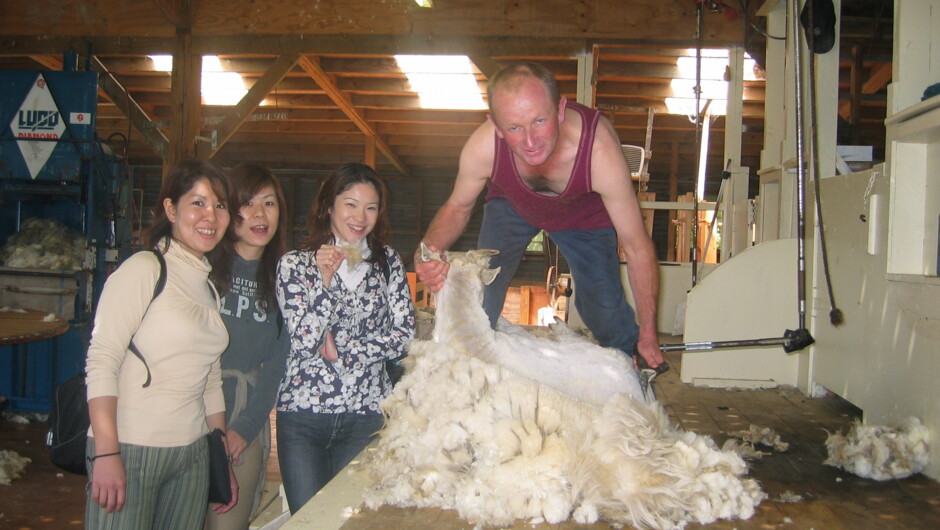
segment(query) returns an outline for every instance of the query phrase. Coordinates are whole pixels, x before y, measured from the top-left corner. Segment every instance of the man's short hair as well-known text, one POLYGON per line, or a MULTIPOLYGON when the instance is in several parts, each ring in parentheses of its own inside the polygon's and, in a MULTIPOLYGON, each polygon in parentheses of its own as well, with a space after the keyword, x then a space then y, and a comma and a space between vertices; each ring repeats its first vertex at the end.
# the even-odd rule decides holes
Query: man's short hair
POLYGON ((534 62, 515 62, 499 70, 490 81, 487 90, 488 105, 491 114, 494 114, 493 107, 494 95, 496 91, 506 86, 513 86, 526 77, 535 77, 545 86, 554 105, 557 106, 560 100, 559 90, 553 73, 542 65, 534 62))

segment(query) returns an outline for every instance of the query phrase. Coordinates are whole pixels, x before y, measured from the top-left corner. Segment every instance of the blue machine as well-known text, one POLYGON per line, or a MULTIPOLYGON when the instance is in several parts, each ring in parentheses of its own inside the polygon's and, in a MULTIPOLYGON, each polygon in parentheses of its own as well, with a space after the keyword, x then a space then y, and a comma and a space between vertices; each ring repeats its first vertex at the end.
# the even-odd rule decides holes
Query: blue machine
MULTIPOLYGON (((9 398, 9 407, 15 410, 47 411, 53 386, 83 369, 94 305, 108 272, 131 252, 129 222, 126 213, 133 183, 125 170, 124 160, 114 155, 95 135, 98 77, 94 72, 72 71, 0 71, 0 202, 0 245, 19 230, 23 221, 30 218, 54 219, 85 236, 88 247, 84 269, 80 271, 29 271, 36 278, 55 278, 64 285, 75 286, 74 315, 70 315, 70 330, 59 337, 28 343, 0 347, 0 394, 9 398)), ((9 268, 0 268, 0 275, 17 273, 9 268)))

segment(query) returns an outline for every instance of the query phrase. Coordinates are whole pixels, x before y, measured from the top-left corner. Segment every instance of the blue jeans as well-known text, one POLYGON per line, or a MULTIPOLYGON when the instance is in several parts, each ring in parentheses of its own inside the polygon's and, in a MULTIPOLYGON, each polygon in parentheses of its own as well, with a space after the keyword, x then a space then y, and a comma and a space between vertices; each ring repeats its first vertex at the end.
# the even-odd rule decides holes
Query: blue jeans
MULTIPOLYGON (((567 230, 548 232, 553 242, 557 244, 569 265, 577 292, 575 305, 581 318, 602 346, 616 348, 632 356, 638 337, 638 330, 633 309, 627 304, 621 281, 616 231, 612 228, 592 230, 567 230)), ((501 312, 508 287, 517 270, 527 246, 539 229, 522 219, 506 199, 491 199, 484 205, 484 215, 478 238, 478 248, 500 250, 499 254, 490 259, 491 268, 502 267, 494 282, 484 288, 484 308, 494 327, 501 312)))
POLYGON ((380 414, 337 413, 287 412, 278 411, 276 415, 276 427, 277 449, 280 471, 291 514, 295 513, 371 442, 384 424, 384 417, 380 414))

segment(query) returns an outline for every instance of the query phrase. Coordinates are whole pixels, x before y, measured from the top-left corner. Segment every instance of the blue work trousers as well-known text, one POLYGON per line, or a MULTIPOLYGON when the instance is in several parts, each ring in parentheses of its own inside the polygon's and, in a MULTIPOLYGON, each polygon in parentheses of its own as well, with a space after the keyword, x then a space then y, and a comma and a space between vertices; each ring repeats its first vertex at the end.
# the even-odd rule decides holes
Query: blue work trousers
MULTIPOLYGON (((553 242, 557 244, 569 265, 573 277, 576 294, 575 304, 580 317, 602 346, 616 348, 633 357, 638 336, 638 330, 633 309, 627 304, 621 281, 616 231, 612 228, 592 230, 567 230, 548 232, 553 242)), ((493 326, 501 313, 507 290, 529 243, 539 230, 521 218, 506 199, 491 199, 484 205, 484 215, 478 239, 478 248, 499 250, 499 254, 490 259, 491 268, 502 267, 496 279, 484 289, 484 308, 493 326)))

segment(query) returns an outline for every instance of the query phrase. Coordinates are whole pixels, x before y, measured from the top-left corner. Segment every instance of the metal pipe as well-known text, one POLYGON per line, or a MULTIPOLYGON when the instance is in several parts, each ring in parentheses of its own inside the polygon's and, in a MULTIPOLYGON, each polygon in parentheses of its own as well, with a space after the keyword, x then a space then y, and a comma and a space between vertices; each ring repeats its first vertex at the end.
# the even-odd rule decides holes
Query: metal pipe
POLYGON ((805 183, 804 132, 802 96, 802 47, 799 30, 799 0, 790 0, 791 13, 790 22, 793 38, 791 43, 794 54, 794 71, 795 83, 794 87, 796 123, 797 193, 797 216, 798 268, 797 273, 798 314, 799 329, 805 329, 806 298, 805 291, 806 272, 805 261, 805 183))
POLYGON ((805 329, 801 328, 796 330, 786 330, 784 336, 776 338, 767 338, 743 340, 715 341, 708 341, 665 344, 659 344, 662 352, 685 351, 709 351, 717 349, 726 349, 783 345, 784 350, 788 353, 802 349, 814 343, 813 337, 805 329))
MULTIPOLYGON (((702 2, 696 2, 696 37, 697 41, 696 54, 696 83, 695 87, 696 113, 695 121, 696 129, 696 144, 701 151, 702 133, 701 86, 701 69, 703 38, 703 9, 702 2)), ((698 281, 698 247, 697 243, 698 227, 698 205, 697 186, 693 186, 693 215, 690 233, 691 238, 690 245, 691 256, 690 254, 692 280, 690 285, 694 288, 698 281)), ((696 176, 700 173, 701 157, 698 157, 696 176)))

